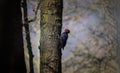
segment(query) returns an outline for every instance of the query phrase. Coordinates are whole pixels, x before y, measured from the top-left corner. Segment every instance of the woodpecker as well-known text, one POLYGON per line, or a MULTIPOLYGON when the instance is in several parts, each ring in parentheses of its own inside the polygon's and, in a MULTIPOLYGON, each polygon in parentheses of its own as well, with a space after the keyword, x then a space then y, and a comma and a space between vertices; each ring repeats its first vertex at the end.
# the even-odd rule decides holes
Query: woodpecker
MULTIPOLYGON (((68 37, 68 35, 70 32, 70 31, 67 27, 64 32, 63 32, 59 38, 60 40, 60 48, 58 49, 63 49, 64 51, 64 48, 66 45, 68 37)), ((39 47, 40 51, 41 53, 41 48, 39 44, 38 49, 39 47)))
POLYGON ((70 31, 67 27, 64 32, 61 34, 60 39, 60 49, 63 49, 64 51, 64 48, 66 45, 68 37, 68 35, 70 32, 70 31))

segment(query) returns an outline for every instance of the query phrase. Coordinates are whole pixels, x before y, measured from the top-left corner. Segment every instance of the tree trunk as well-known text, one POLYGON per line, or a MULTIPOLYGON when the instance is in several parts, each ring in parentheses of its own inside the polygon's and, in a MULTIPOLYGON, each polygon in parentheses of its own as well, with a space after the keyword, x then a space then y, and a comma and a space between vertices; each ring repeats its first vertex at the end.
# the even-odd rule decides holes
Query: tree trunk
POLYGON ((108 71, 111 71, 111 73, 120 73, 120 59, 119 55, 120 51, 120 45, 119 47, 120 42, 119 38, 120 39, 119 31, 120 25, 119 24, 119 20, 118 20, 120 16, 119 13, 120 12, 119 9, 120 1, 118 0, 103 0, 104 4, 103 2, 103 6, 105 11, 105 19, 107 23, 108 23, 110 28, 106 28, 112 32, 113 33, 108 32, 108 35, 112 35, 111 36, 113 40, 111 44, 109 45, 113 46, 109 49, 111 49, 111 52, 108 52, 111 54, 111 58, 108 62, 111 60, 112 62, 109 63, 111 66, 109 66, 108 71), (114 70, 109 69, 111 68, 112 65, 113 69, 114 70))
POLYGON ((22 0, 1 0, 0 2, 3 4, 1 12, 2 12, 2 13, 0 17, 2 20, 2 30, 3 28, 2 33, 3 31, 2 38, 2 48, 0 48, 1 50, 2 58, 1 56, 2 61, 0 65, 2 68, 1 70, 5 73, 26 73, 26 69, 24 55, 23 41, 22 28, 22 19, 21 10, 20 1, 22 0))
POLYGON ((33 57, 34 57, 34 56, 32 52, 32 48, 30 39, 30 35, 29 26, 28 19, 27 6, 26 0, 23 0, 23 8, 24 14, 23 12, 24 18, 24 24, 26 35, 27 46, 29 55, 29 63, 30 67, 29 65, 30 69, 30 73, 34 73, 33 57))
POLYGON ((41 47, 40 54, 41 58, 40 59, 41 62, 39 63, 41 64, 40 67, 40 73, 61 73, 61 56, 60 54, 61 50, 57 48, 59 48, 59 40, 58 36, 60 36, 62 24, 62 0, 42 0, 40 8, 41 10, 41 21, 40 26, 41 31, 40 46, 41 47))

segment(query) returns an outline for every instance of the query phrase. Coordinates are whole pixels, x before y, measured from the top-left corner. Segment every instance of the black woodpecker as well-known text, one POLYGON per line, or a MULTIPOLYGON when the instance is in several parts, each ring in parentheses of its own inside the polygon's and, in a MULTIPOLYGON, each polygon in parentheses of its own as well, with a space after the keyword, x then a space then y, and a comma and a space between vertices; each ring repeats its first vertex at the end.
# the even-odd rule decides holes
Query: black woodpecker
POLYGON ((63 49, 64 51, 64 48, 66 45, 68 37, 68 35, 70 32, 70 31, 67 27, 64 32, 61 34, 60 39, 60 49, 63 49))

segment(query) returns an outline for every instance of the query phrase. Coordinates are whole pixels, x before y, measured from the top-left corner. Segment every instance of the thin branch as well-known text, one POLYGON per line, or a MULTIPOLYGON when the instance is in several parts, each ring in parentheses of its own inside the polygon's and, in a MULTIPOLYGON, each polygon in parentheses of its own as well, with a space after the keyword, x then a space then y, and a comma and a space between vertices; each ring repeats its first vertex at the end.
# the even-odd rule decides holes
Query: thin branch
POLYGON ((33 55, 31 43, 30 36, 29 26, 27 22, 28 22, 28 17, 27 19, 28 15, 27 10, 27 5, 26 0, 22 0, 21 4, 22 3, 23 10, 24 24, 26 35, 27 46, 29 55, 29 61, 30 69, 30 73, 34 73, 34 68, 33 65, 34 67, 33 63, 33 59, 34 55, 33 55))
POLYGON ((35 11, 35 15, 33 19, 28 20, 27 24, 28 23, 35 21, 37 18, 38 11, 40 7, 41 3, 42 0, 40 0, 38 3, 37 7, 35 11))

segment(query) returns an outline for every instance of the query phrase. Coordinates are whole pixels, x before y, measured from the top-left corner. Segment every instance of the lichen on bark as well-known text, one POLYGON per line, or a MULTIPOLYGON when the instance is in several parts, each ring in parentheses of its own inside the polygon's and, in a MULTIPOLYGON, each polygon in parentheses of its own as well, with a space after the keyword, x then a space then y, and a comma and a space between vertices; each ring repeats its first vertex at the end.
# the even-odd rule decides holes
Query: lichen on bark
POLYGON ((60 66, 61 62, 60 64, 61 60, 61 55, 59 55, 59 49, 58 51, 59 45, 59 40, 58 35, 60 36, 62 24, 62 0, 44 0, 43 2, 42 0, 40 11, 41 9, 41 20, 40 24, 41 30, 41 37, 40 41, 41 51, 41 56, 40 54, 41 58, 40 57, 41 64, 40 66, 41 70, 40 69, 41 73, 61 73, 60 66))

